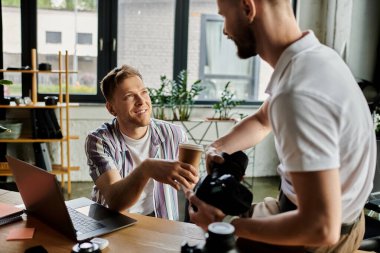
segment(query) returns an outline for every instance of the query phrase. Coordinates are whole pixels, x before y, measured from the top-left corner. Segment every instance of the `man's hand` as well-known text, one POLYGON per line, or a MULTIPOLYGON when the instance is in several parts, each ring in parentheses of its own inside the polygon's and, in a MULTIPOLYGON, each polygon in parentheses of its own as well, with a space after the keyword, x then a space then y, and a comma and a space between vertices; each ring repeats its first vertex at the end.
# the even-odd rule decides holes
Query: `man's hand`
POLYGON ((145 175, 158 181, 162 183, 168 184, 175 188, 176 190, 180 190, 180 184, 189 189, 192 189, 199 179, 198 172, 196 168, 189 164, 184 163, 177 161, 173 161, 158 159, 152 159, 150 158, 143 161, 141 165, 145 175))
POLYGON ((212 168, 214 163, 221 164, 224 162, 224 158, 221 156, 220 152, 217 151, 215 147, 210 146, 207 148, 206 155, 206 165, 207 173, 210 174, 212 173, 212 168))
POLYGON ((220 222, 225 216, 225 215, 221 210, 214 207, 208 204, 201 200, 191 191, 187 191, 185 194, 187 199, 189 200, 189 212, 190 220, 200 227, 205 231, 207 231, 208 227, 209 224, 215 222, 220 222), (197 211, 194 210, 192 206, 196 207, 197 211))

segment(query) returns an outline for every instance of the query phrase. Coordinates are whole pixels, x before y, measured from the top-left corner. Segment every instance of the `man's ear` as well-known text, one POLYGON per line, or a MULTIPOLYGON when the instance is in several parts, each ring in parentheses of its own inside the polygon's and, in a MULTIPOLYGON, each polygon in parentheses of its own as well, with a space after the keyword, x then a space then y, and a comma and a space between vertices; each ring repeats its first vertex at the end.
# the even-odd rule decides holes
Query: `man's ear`
POLYGON ((108 101, 106 101, 106 107, 110 114, 114 116, 116 116, 116 113, 113 108, 111 103, 108 101))
POLYGON ((242 0, 243 7, 246 15, 250 23, 252 23, 255 17, 256 13, 256 7, 254 1, 255 0, 242 0))

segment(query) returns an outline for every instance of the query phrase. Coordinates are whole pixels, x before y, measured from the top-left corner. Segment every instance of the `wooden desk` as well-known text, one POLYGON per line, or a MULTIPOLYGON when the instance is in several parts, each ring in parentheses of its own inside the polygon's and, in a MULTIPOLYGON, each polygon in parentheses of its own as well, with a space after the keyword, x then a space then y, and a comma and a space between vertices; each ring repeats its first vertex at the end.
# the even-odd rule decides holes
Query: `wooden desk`
MULTIPOLYGON (((181 222, 177 222, 134 214, 127 215, 139 221, 134 225, 103 236, 101 237, 109 240, 109 246, 101 252, 107 253, 112 252, 126 252, 130 253, 139 252, 145 253, 172 252, 180 252, 182 242, 186 241, 192 244, 204 243, 204 233, 200 228, 192 224, 181 222)), ((70 252, 72 247, 75 243, 61 234, 33 217, 28 217, 27 219, 6 225, 0 227, 0 252, 15 253, 20 253, 25 251, 25 249, 38 245, 42 245, 49 253, 66 253, 70 252), (28 240, 6 241, 6 238, 10 230, 19 227, 32 227, 36 228, 33 239, 28 240)), ((15 204, 21 204, 23 203, 19 193, 0 190, 0 202, 15 204)))

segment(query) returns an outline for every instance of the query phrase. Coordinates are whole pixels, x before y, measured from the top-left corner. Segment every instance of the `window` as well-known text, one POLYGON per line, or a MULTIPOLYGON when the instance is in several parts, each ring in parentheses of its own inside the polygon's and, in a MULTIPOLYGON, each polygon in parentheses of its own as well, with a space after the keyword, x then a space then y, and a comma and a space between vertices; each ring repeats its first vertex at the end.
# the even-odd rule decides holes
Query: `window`
MULTIPOLYGON (((238 97, 247 101, 263 100, 264 89, 271 72, 270 68, 258 58, 245 61, 237 59, 235 46, 222 35, 223 20, 219 17, 215 0, 162 0, 152 1, 130 0, 61 0, 57 1, 35 0, 5 0, 0 2, 3 7, 4 41, 3 39, 4 57, 12 56, 12 61, 3 67, 12 66, 29 65, 31 48, 37 48, 38 63, 50 63, 53 69, 58 69, 57 52, 68 50, 70 69, 79 71, 77 75, 70 75, 70 85, 71 101, 88 102, 104 102, 99 87, 99 81, 113 68, 122 64, 130 64, 140 70, 148 87, 159 87, 161 75, 172 78, 179 68, 187 68, 190 82, 203 78, 207 88, 199 98, 199 102, 204 103, 208 100, 217 100, 222 89, 227 81, 231 81, 238 97), (219 35, 221 44, 229 49, 221 55, 216 55, 207 38, 219 35), (220 71, 220 67, 214 64, 222 58, 232 56, 236 59, 227 71, 220 71), (5 13, 13 8, 16 14, 7 18, 5 13), (18 64, 13 59, 18 58, 17 54, 21 54, 21 60, 18 64), (10 32, 5 32, 6 29, 14 29, 10 32), (20 18, 22 24, 16 24, 20 18), (15 27, 21 27, 19 33, 15 27)), ((55 94, 58 86, 54 75, 39 75, 39 83, 45 84, 38 87, 39 101, 48 94, 55 94)), ((21 94, 28 97, 31 85, 27 75, 19 75, 14 82, 22 82, 21 94)))
MULTIPOLYGON (((97 37, 98 31, 98 19, 97 0, 82 0, 72 1, 68 0, 52 1, 37 0, 37 35, 43 34, 46 30, 46 44, 38 35, 37 50, 39 63, 43 62, 50 63, 53 69, 58 69, 58 52, 61 51, 63 55, 67 49, 69 56, 69 65, 70 69, 78 72, 78 74, 70 75, 69 86, 70 95, 93 95, 97 94, 97 60, 98 52, 97 43, 93 43, 92 36, 97 37), (78 30, 90 31, 86 33, 79 33, 78 30), (51 31, 53 27, 56 31, 51 31), (79 44, 88 46, 78 46, 79 44)), ((58 91, 58 84, 57 75, 51 74, 38 75, 38 83, 45 84, 38 87, 38 93, 42 96, 49 94, 56 94, 58 91)))
POLYGON ((56 44, 60 44, 62 41, 62 36, 61 32, 58 32, 46 31, 46 43, 56 44))
POLYGON ((137 68, 142 74, 145 84, 149 87, 158 87, 160 83, 160 76, 165 75, 170 78, 172 77, 173 69, 174 28, 174 10, 176 1, 168 0, 144 1, 138 0, 118 0, 118 7, 119 12, 118 19, 118 46, 117 65, 128 64, 137 68))
POLYGON ((198 97, 198 102, 201 103, 218 100, 226 83, 231 81, 230 89, 235 95, 237 100, 245 100, 246 102, 263 101, 266 97, 265 88, 272 73, 272 68, 258 57, 254 57, 244 60, 240 59, 237 55, 236 45, 223 34, 224 20, 217 12, 218 11, 216 1, 212 0, 195 0, 190 2, 189 26, 188 69, 191 80, 201 79, 205 88, 198 97))
MULTIPOLYGON (((9 67, 21 67, 21 23, 20 0, 16 1, 3 1, 2 6, 2 17, 3 39, 3 66, 5 69, 9 67)), ((4 96, 15 97, 21 96, 21 74, 17 73, 4 73, 4 79, 12 80, 13 85, 9 86, 3 86, 4 90, 4 96)))
POLYGON ((236 45, 223 34, 223 29, 224 23, 222 18, 218 15, 207 15, 203 14, 201 21, 201 38, 200 61, 199 74, 204 83, 206 88, 198 99, 214 100, 218 100, 226 83, 231 82, 230 86, 237 99, 242 99, 246 101, 258 100, 257 90, 258 62, 257 57, 250 58, 245 60, 239 59, 236 53, 236 45))
POLYGON ((92 45, 92 34, 90 33, 77 33, 77 42, 78 44, 87 45, 92 45))

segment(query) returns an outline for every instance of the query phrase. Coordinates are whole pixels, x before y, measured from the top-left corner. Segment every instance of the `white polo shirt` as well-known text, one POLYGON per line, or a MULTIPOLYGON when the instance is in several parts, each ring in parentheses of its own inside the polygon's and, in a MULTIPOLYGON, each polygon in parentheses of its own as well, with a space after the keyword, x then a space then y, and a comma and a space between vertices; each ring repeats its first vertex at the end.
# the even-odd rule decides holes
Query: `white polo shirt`
POLYGON ((351 72, 347 66, 335 51, 319 43, 312 31, 308 31, 305 36, 288 47, 280 57, 266 91, 269 95, 269 115, 275 138, 275 143, 280 161, 278 171, 282 179, 282 190, 291 201, 297 204, 297 199, 288 172, 302 172, 326 170, 339 167, 342 196, 342 223, 352 222, 360 213, 371 191, 376 163, 376 139, 373 128, 373 123, 367 103, 351 72))

